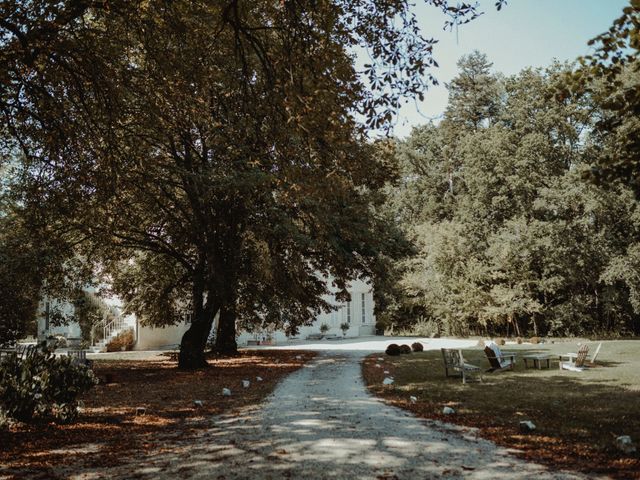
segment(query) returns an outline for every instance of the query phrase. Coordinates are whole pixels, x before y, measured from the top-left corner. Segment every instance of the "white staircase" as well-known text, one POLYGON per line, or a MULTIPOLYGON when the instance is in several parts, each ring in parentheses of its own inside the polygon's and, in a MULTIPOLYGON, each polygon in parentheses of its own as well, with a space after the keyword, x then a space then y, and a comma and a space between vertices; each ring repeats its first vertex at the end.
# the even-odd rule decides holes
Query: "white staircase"
POLYGON ((101 329, 102 333, 101 339, 94 342, 89 349, 92 353, 99 353, 107 351, 107 344, 125 330, 133 327, 119 312, 114 316, 105 316, 99 324, 94 327, 96 330, 101 329))

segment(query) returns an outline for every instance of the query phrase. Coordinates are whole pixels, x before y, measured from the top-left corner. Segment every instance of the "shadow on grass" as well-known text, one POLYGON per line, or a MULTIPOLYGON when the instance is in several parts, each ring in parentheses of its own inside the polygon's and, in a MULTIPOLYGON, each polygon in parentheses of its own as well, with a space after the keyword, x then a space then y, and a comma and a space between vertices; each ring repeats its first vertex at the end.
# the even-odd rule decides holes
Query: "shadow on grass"
MULTIPOLYGON (((374 366, 375 361, 370 358, 364 368, 365 375, 373 391, 395 404, 422 416, 481 428, 485 435, 503 445, 525 449, 528 457, 569 468, 610 473, 623 478, 635 478, 640 476, 640 461, 637 455, 624 455, 615 448, 615 437, 628 434, 634 439, 640 439, 640 395, 638 391, 639 374, 633 361, 603 361, 583 372, 559 371, 557 364, 557 353, 537 348, 520 348, 517 356, 539 353, 554 354, 556 360, 549 369, 525 369, 522 360, 518 360, 514 371, 483 373, 484 383, 479 382, 465 385, 458 378, 445 378, 440 352, 427 352, 394 360, 392 373, 397 381, 395 389, 385 389, 380 384, 380 374, 374 366), (537 428, 531 435, 522 435, 519 430, 519 421, 532 420, 537 428), (442 411, 443 405, 455 406, 457 412, 455 416, 443 416, 442 411), (417 396, 418 402, 412 405, 409 396, 417 396)), ((465 358, 471 363, 483 366, 488 363, 481 350, 465 352, 465 358)))
POLYGON ((239 415, 216 417, 211 429, 203 431, 198 439, 166 445, 161 452, 155 451, 126 466, 126 470, 108 470, 110 478, 168 478, 172 477, 241 479, 252 478, 370 478, 387 479, 410 478, 460 478, 470 471, 482 472, 481 477, 498 479, 553 478, 550 473, 537 465, 518 463, 490 445, 474 438, 463 439, 460 433, 444 428, 427 429, 423 423, 395 408, 389 408, 368 394, 359 378, 360 365, 347 355, 335 355, 321 358, 292 375, 277 391, 277 397, 262 409, 243 412, 239 415))

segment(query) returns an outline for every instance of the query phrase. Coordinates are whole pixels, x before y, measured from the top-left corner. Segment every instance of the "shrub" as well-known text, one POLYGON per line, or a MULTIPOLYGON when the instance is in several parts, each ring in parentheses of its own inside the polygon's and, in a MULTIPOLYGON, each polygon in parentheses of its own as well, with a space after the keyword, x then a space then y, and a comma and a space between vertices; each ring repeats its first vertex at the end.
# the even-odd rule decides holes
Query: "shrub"
POLYGON ((133 329, 129 328, 121 332, 106 345, 107 352, 126 351, 131 351, 135 342, 134 333, 133 329))
POLYGON ((530 341, 531 344, 536 344, 540 343, 540 338, 536 336, 535 336, 531 338, 530 341))
POLYGON ((516 342, 518 343, 516 344, 521 344, 523 343, 523 339, 521 337, 517 337, 516 342))
POLYGON ((400 345, 400 353, 403 354, 408 354, 412 353, 412 350, 410 346, 406 344, 402 344, 404 345, 400 345))
POLYGON ((506 343, 505 339, 500 338, 495 340, 495 343, 500 346, 504 346, 506 343))
POLYGON ((64 423, 74 421, 77 417, 77 397, 86 392, 98 382, 89 367, 75 363, 71 357, 64 356, 56 357, 48 350, 36 351, 27 358, 21 359, 15 354, 4 356, 0 362, 0 414, 19 421, 29 422, 39 418, 56 420, 64 423))
POLYGON ((421 342, 416 342, 412 344, 411 347, 414 352, 421 352, 425 349, 424 348, 421 342))
POLYGON ((391 356, 395 356, 400 355, 401 351, 399 345, 395 344, 389 344, 386 350, 386 354, 391 356))
POLYGON ((402 336, 411 336, 426 337, 435 338, 439 333, 440 329, 439 324, 435 321, 422 318, 416 322, 416 323, 409 327, 398 330, 397 335, 402 336))
POLYGON ((322 323, 320 327, 320 331, 323 335, 328 331, 330 327, 325 323, 322 323))

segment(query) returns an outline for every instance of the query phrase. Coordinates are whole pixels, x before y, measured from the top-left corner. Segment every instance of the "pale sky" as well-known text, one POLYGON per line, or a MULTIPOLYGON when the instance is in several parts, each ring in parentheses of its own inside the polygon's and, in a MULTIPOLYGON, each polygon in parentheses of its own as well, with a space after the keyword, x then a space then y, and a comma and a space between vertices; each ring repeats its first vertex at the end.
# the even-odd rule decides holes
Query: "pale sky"
POLYGON ((509 75, 514 74, 528 66, 543 67, 551 64, 554 59, 562 61, 575 59, 579 56, 589 53, 588 40, 607 30, 615 19, 622 14, 622 9, 629 4, 629 0, 508 0, 508 5, 499 12, 495 9, 493 0, 484 0, 480 2, 485 14, 470 23, 458 27, 458 42, 455 33, 441 30, 445 19, 441 13, 432 7, 421 5, 421 0, 415 0, 418 15, 425 36, 440 40, 433 50, 440 67, 433 72, 441 83, 439 87, 432 87, 423 101, 418 103, 419 108, 412 102, 402 108, 393 134, 403 138, 410 133, 413 126, 421 125, 442 114, 447 102, 447 92, 444 84, 457 74, 456 62, 460 57, 476 49, 487 55, 495 71, 509 75))

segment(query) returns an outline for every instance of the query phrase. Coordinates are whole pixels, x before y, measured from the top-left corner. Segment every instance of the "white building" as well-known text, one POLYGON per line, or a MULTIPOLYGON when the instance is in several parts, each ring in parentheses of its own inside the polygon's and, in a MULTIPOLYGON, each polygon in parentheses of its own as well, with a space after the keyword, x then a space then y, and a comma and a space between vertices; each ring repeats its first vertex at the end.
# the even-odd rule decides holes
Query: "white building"
MULTIPOLYGON (((325 335, 342 337, 343 333, 340 327, 343 323, 349 324, 349 328, 344 335, 351 337, 375 334, 375 321, 373 291, 370 283, 361 280, 357 280, 350 283, 348 290, 351 296, 351 301, 347 303, 337 302, 335 298, 335 288, 331 288, 331 293, 323 297, 327 302, 338 307, 335 311, 319 314, 312 325, 300 327, 298 335, 293 338, 304 339, 310 335, 319 334, 321 325, 326 324, 329 328, 325 335)), ((189 323, 185 322, 172 326, 160 327, 143 326, 138 321, 136 350, 150 350, 177 347, 183 335, 189 327, 189 323)), ((237 342, 239 346, 245 346, 257 343, 282 343, 289 339, 283 330, 259 330, 252 332, 238 332, 237 342)))
MULTIPOLYGON (((346 323, 350 326, 344 335, 351 337, 375 334, 375 321, 373 291, 370 283, 357 279, 348 286, 352 301, 345 303, 337 302, 335 298, 336 289, 332 287, 330 293, 324 297, 325 301, 337 307, 333 312, 319 314, 312 325, 300 327, 298 335, 294 338, 303 339, 320 333, 320 327, 325 323, 329 328, 325 335, 343 337, 341 325, 346 323)), ((183 335, 190 326, 186 321, 176 325, 161 327, 144 326, 131 315, 125 318, 120 315, 122 304, 118 298, 103 299, 111 314, 109 319, 105 319, 105 324, 96 327, 105 329, 107 339, 115 337, 122 329, 134 328, 136 341, 134 350, 150 350, 174 348, 180 344, 183 335), (115 312, 116 318, 112 318, 115 312)), ((80 327, 76 321, 62 326, 54 326, 50 320, 50 312, 55 306, 69 315, 73 314, 73 304, 61 303, 46 298, 42 301, 38 322, 38 339, 59 335, 69 338, 81 338, 80 327)), ((289 339, 282 330, 260 330, 253 332, 239 332, 237 340, 239 346, 258 343, 280 343, 289 339)))

